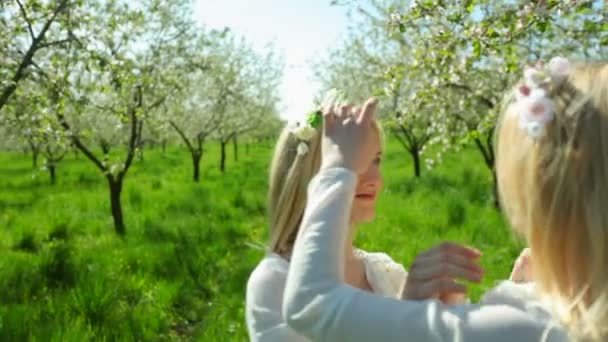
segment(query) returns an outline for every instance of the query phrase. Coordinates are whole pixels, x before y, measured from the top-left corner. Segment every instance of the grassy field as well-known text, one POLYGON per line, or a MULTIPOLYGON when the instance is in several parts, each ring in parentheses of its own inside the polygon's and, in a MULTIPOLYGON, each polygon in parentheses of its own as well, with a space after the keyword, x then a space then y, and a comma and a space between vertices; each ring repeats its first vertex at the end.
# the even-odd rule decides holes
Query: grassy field
MULTIPOLYGON (((221 175, 218 169, 218 148, 210 143, 202 162, 201 183, 192 183, 189 154, 179 147, 170 148, 164 155, 160 150, 147 150, 144 161, 137 161, 128 174, 122 196, 128 235, 122 240, 114 234, 109 208, 109 195, 105 179, 87 160, 70 155, 58 168, 56 185, 50 186, 46 172, 32 169, 30 156, 16 153, 0 153, 0 341, 34 340, 39 341, 131 340, 152 341, 247 341, 244 319, 244 289, 249 274, 264 253, 255 247, 266 240, 265 208, 267 168, 271 153, 270 147, 256 146, 247 155, 243 147, 237 164, 229 154, 227 174, 221 175)), ((417 253, 445 239, 472 244, 484 252, 482 262, 488 272, 483 284, 470 287, 472 297, 477 298, 482 291, 507 275, 521 245, 512 237, 501 216, 491 205, 490 177, 475 150, 449 155, 441 166, 417 179, 413 179, 410 161, 399 146, 390 141, 383 165, 386 187, 380 198, 377 219, 361 228, 356 243, 365 250, 386 252, 407 266, 417 253)))

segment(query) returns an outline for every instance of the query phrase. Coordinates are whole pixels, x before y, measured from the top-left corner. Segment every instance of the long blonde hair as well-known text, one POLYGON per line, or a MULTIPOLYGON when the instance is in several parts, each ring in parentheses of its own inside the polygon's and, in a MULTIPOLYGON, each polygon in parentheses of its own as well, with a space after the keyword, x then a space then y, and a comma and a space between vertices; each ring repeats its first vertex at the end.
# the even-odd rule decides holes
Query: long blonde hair
MULTIPOLYGON (((318 173, 321 162, 321 134, 317 133, 308 143, 308 152, 300 156, 297 152, 299 141, 290 131, 289 127, 285 127, 281 133, 276 144, 270 170, 269 181, 268 211, 269 217, 270 236, 269 251, 285 256, 291 253, 306 206, 307 198, 307 189, 309 181, 318 173)), ((378 121, 374 120, 372 125, 382 144, 383 140, 383 131, 378 121)))
POLYGON ((608 89, 608 63, 574 65, 568 78, 561 82, 554 82, 547 91, 555 106, 555 118, 547 126, 543 136, 533 140, 519 125, 519 112, 508 94, 497 133, 497 158, 496 165, 498 186, 502 207, 513 228, 524 235, 532 251, 532 266, 539 293, 556 305, 558 317, 574 338, 582 340, 601 340, 608 337, 608 89))
POLYGON ((285 127, 280 135, 275 148, 270 170, 268 207, 270 222, 270 250, 280 255, 285 255, 291 252, 306 205, 307 195, 307 187, 309 182, 319 170, 321 159, 321 134, 316 134, 308 143, 308 152, 302 155, 297 153, 297 149, 300 142, 290 131, 289 127, 285 127))

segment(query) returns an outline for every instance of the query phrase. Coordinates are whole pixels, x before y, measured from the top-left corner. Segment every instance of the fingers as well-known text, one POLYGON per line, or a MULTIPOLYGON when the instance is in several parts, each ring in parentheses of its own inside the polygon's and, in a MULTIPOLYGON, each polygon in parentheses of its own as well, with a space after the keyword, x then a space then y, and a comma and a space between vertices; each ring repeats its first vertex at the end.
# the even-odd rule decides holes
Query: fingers
POLYGON ((347 104, 342 104, 340 107, 340 115, 342 116, 346 116, 351 114, 352 106, 353 105, 347 104))
POLYGON ((340 104, 336 103, 336 104, 332 106, 332 117, 334 123, 338 122, 344 125, 352 121, 353 120, 352 113, 352 105, 345 103, 340 104))
POLYGON ((374 119, 376 107, 377 107, 378 101, 377 99, 372 97, 372 98, 368 99, 364 105, 362 110, 357 118, 357 121, 360 122, 364 123, 366 122, 370 122, 374 119))
POLYGON ((437 257, 430 257, 425 259, 416 266, 411 269, 408 278, 410 278, 422 281, 427 281, 438 278, 446 278, 461 279, 476 282, 480 282, 483 276, 483 271, 481 267, 473 262, 465 258, 463 258, 457 261, 451 260, 442 260, 441 256, 437 257))
POLYGON ((329 105, 324 107, 322 112, 323 116, 323 122, 324 132, 325 132, 334 125, 335 117, 333 106, 329 105))
POLYGON ((482 253, 475 249, 449 242, 445 242, 419 255, 414 261, 410 269, 408 280, 412 282, 412 285, 423 286, 437 279, 460 279, 475 282, 480 282, 485 271, 476 261, 482 253))
POLYGON ((465 293, 444 293, 439 295, 439 299, 445 304, 450 305, 461 305, 466 303, 467 302, 465 293))
POLYGON ((459 293, 463 294, 467 291, 465 286, 454 281, 450 279, 444 278, 440 278, 428 282, 422 286, 418 286, 414 289, 410 293, 406 294, 406 299, 426 299, 434 297, 442 293, 459 293))
POLYGON ((465 246, 460 245, 452 242, 444 242, 419 255, 421 257, 435 254, 437 253, 455 255, 461 255, 468 258, 476 259, 482 255, 481 251, 471 247, 465 246))
MULTIPOLYGON (((477 257, 465 256, 452 251, 445 252, 443 251, 436 251, 435 253, 424 257, 419 258, 421 262, 425 262, 435 264, 446 264, 444 263, 453 264, 461 267, 465 267, 477 272, 483 272, 483 270, 477 261, 478 259, 477 257)), ((416 263, 416 259, 414 262, 416 263)))

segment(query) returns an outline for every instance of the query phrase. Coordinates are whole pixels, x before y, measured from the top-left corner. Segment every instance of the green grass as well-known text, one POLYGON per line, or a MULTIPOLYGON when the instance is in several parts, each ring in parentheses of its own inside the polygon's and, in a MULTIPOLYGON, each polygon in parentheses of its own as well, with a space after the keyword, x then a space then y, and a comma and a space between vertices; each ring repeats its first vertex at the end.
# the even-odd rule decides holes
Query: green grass
MULTIPOLYGON (((267 172, 271 149, 261 146, 253 147, 248 155, 241 147, 241 159, 237 164, 229 154, 227 174, 223 175, 218 170, 218 147, 210 143, 202 161, 201 183, 192 182, 189 154, 183 149, 175 146, 163 154, 158 150, 147 150, 144 161, 136 161, 126 178, 122 196, 127 232, 125 240, 114 234, 109 207, 109 194, 104 177, 82 156, 77 159, 72 153, 57 167, 57 185, 50 186, 46 172, 32 169, 30 156, 14 153, 0 153, 0 341, 32 340, 39 341, 129 340, 162 341, 247 341, 244 319, 245 286, 249 274, 263 255, 263 251, 250 246, 263 243, 266 237, 265 207, 267 172)), ((483 284, 470 287, 472 297, 477 298, 482 291, 507 275, 520 247, 507 229, 502 217, 492 206, 489 174, 474 149, 448 156, 441 166, 417 179, 413 178, 409 159, 399 146, 389 141, 383 169, 386 187, 379 201, 377 220, 359 229, 357 246, 372 251, 385 251, 407 267, 416 254, 445 239, 471 244, 484 251, 483 263, 488 272, 483 284)))

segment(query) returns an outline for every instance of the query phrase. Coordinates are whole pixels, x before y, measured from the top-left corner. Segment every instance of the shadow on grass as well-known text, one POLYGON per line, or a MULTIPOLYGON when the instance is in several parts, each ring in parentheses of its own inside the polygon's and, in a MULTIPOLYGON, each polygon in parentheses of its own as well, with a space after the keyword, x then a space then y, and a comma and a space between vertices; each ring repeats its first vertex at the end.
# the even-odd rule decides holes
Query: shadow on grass
POLYGON ((19 201, 10 201, 2 199, 0 199, 0 212, 4 209, 24 210, 29 208, 33 206, 37 202, 40 197, 32 197, 29 202, 19 201))
POLYGON ((35 171, 33 168, 29 167, 25 168, 21 167, 1 167, 0 170, 0 178, 9 177, 16 177, 21 176, 24 174, 29 173, 35 171))

